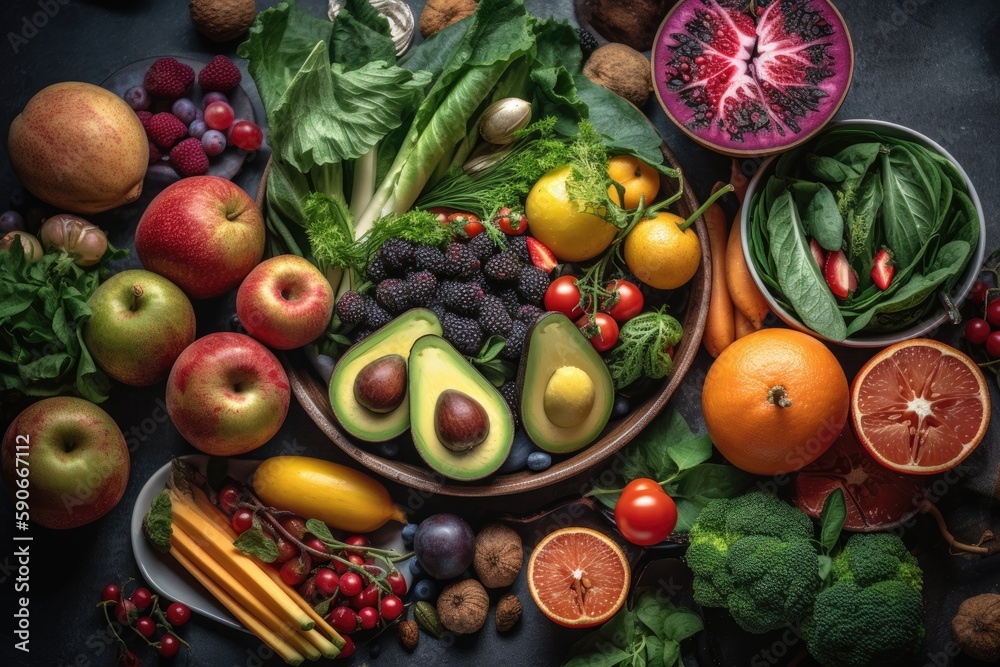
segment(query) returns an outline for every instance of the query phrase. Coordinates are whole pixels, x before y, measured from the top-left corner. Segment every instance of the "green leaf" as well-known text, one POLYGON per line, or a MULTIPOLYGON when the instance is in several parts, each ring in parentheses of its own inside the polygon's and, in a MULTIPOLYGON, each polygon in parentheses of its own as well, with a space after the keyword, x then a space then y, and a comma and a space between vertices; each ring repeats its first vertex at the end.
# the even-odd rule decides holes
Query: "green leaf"
POLYGON ((841 488, 835 488, 825 499, 819 520, 820 528, 820 535, 819 542, 824 552, 828 554, 833 550, 839 539, 841 531, 847 515, 847 508, 844 493, 841 488))
POLYGON ((395 64, 396 50, 391 35, 388 20, 383 16, 366 0, 347 0, 333 23, 333 31, 330 46, 330 62, 341 63, 349 70, 357 69, 372 61, 381 61, 391 64, 395 64))
POLYGON ((712 454, 712 443, 709 435, 705 434, 668 446, 667 452, 671 459, 676 463, 678 470, 682 471, 696 466, 708 460, 712 454))
POLYGON ((678 514, 678 519, 674 531, 678 533, 684 533, 689 532, 696 522, 699 515, 707 503, 702 501, 695 501, 679 497, 674 499, 678 514))
POLYGON ((646 637, 645 647, 645 658, 647 667, 666 667, 663 661, 664 655, 664 642, 657 635, 650 635, 646 637))
POLYGON ((478 356, 473 359, 473 362, 485 363, 493 359, 502 351, 506 344, 506 340, 502 336, 496 335, 491 335, 485 342, 479 352, 478 356))
POLYGON ((319 520, 310 518, 306 522, 306 530, 322 541, 330 542, 335 539, 327 525, 323 522, 319 520))
POLYGON ((705 463, 681 472, 666 486, 669 495, 706 503, 715 499, 735 497, 745 492, 756 480, 754 476, 729 464, 705 463))
POLYGON ((662 308, 655 311, 649 311, 632 318, 623 325, 619 334, 619 343, 611 352, 607 364, 616 388, 623 388, 641 377, 660 379, 669 375, 673 367, 673 360, 670 353, 671 348, 678 343, 683 333, 682 325, 662 308))
POLYGON ((625 650, 631 643, 634 636, 635 626, 633 616, 626 608, 622 608, 612 619, 595 631, 589 633, 573 644, 562 667, 616 667, 629 657, 629 653, 625 650))
POLYGON ((808 206, 803 222, 806 233, 813 237, 823 249, 835 251, 842 249, 844 230, 844 222, 833 194, 827 186, 821 184, 808 206))
POLYGON ((144 517, 142 524, 144 534, 151 544, 160 552, 167 553, 170 549, 170 538, 172 534, 172 506, 168 491, 164 490, 155 496, 151 503, 150 509, 144 517))
POLYGON ((939 225, 936 212, 937 198, 928 174, 905 147, 897 145, 881 157, 883 200, 883 217, 886 240, 898 262, 907 266, 917 255, 924 243, 936 232, 939 225))
POLYGON ((821 554, 818 557, 819 568, 818 566, 818 574, 820 579, 824 580, 829 576, 832 566, 832 559, 829 555, 821 554))
POLYGON ((236 541, 234 542, 234 546, 246 554, 253 556, 266 563, 274 562, 278 557, 279 553, 275 541, 265 535, 261 529, 253 527, 240 534, 236 541))
POLYGON ((663 663, 668 667, 674 667, 678 666, 683 667, 683 663, 681 657, 680 646, 678 642, 671 640, 663 641, 663 663))
POLYGON ((325 617, 329 610, 330 605, 336 597, 332 597, 323 600, 318 603, 313 607, 314 611, 321 616, 325 617))

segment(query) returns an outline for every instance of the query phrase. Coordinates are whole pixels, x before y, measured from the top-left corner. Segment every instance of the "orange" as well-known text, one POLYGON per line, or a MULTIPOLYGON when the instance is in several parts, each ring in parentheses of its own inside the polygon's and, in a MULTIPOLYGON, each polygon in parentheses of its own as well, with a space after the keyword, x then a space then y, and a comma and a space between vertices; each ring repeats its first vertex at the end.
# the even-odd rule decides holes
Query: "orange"
POLYGON ((859 440, 877 461, 890 469, 909 474, 935 474, 954 468, 974 450, 984 437, 989 424, 991 410, 989 393, 983 373, 971 358, 950 346, 931 339, 916 339, 895 344, 881 351, 868 361, 855 378, 851 391, 852 420, 859 440))
POLYGON ((595 530, 579 527, 568 527, 550 533, 534 549, 528 562, 527 581, 532 597, 540 609, 548 618, 562 626, 584 628, 602 624, 611 618, 624 604, 630 584, 630 568, 624 553, 612 539, 595 530))
POLYGON ((779 475, 802 468, 823 454, 837 438, 848 420, 849 394, 847 379, 837 359, 824 344, 809 335, 788 329, 774 328, 759 330, 735 341, 722 352, 711 366, 705 380, 702 397, 703 414, 708 432, 714 444, 730 463, 746 471, 761 475, 779 475))
POLYGON ((693 225, 684 230, 679 227, 685 220, 670 212, 660 212, 655 217, 642 220, 626 235, 623 250, 623 256, 631 272, 645 284, 658 289, 675 289, 687 283, 697 271, 701 257, 701 246, 693 225))
POLYGON ((612 179, 624 187, 624 204, 620 201, 617 189, 612 185, 609 189, 609 196, 612 201, 629 210, 637 208, 642 197, 646 206, 651 205, 657 194, 660 186, 659 174, 651 166, 632 156, 626 155, 612 157, 608 162, 608 173, 612 179))

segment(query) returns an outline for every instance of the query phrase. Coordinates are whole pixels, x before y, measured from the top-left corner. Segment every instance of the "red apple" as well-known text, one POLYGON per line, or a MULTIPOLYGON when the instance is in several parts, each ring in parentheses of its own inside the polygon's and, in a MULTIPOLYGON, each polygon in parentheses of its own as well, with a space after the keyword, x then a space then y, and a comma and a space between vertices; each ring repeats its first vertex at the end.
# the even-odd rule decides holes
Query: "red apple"
POLYGON ((130 464, 128 448, 122 433, 110 415, 89 401, 73 397, 53 397, 34 403, 19 414, 7 429, 0 451, 0 465, 5 488, 14 499, 15 519, 21 520, 22 512, 34 522, 49 528, 64 529, 78 527, 96 520, 111 510, 122 498, 128 481, 130 464))
POLYGON ((98 287, 87 301, 92 313, 83 330, 84 341, 94 360, 111 378, 130 386, 148 386, 166 378, 175 360, 195 340, 196 330, 195 315, 191 304, 181 289, 164 277, 149 271, 136 269, 123 271, 112 276, 98 287))
POLYGON ((320 337, 326 329, 331 319, 334 302, 333 290, 324 275, 311 263, 302 257, 288 254, 271 258, 256 266, 241 284, 237 294, 236 309, 240 322, 250 335, 272 348, 286 350, 301 347, 320 337))
POLYGON ((136 231, 136 251, 144 267, 168 278, 193 298, 207 298, 221 295, 236 287, 262 258, 265 244, 265 229, 263 219, 253 200, 239 187, 228 180, 214 176, 198 176, 181 179, 169 186, 152 200, 142 216, 136 231))
POLYGON ((197 340, 181 353, 170 372, 166 389, 166 404, 168 413, 181 435, 196 448, 210 455, 230 456, 248 452, 267 442, 276 434, 286 417, 290 400, 289 382, 282 366, 272 352, 251 337, 242 334, 223 332, 208 335, 197 340))

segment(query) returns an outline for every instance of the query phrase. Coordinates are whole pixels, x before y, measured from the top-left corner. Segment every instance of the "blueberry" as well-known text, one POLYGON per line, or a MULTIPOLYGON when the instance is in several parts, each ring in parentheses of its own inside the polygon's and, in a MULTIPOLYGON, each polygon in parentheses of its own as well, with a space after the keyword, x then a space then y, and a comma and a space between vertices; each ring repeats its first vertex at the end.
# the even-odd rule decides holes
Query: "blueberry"
POLYGON ((425 577, 426 573, 416 558, 412 558, 409 563, 409 568, 411 573, 415 578, 420 577, 425 577))
POLYGON ((530 470, 535 471, 542 471, 548 469, 552 463, 552 459, 550 453, 537 451, 530 454, 527 459, 527 465, 530 470))
POLYGON ((234 313, 229 320, 229 326, 232 331, 239 333, 247 333, 241 322, 237 314, 234 313))
POLYGON ((191 124, 196 118, 197 109, 195 105, 190 99, 184 98, 180 98, 175 101, 171 108, 171 112, 186 125, 191 124))
POLYGON ((147 90, 142 86, 136 86, 127 90, 123 97, 129 106, 135 111, 148 110, 151 104, 151 98, 147 90))
POLYGON ((332 357, 322 354, 318 354, 316 360, 316 366, 323 379, 324 383, 328 385, 334 369, 335 361, 332 357))
POLYGON ((611 415, 611 419, 617 419, 626 416, 630 411, 630 402, 628 398, 619 394, 615 399, 611 415))
POLYGON ((23 231, 25 227, 24 219, 20 214, 12 210, 8 210, 0 215, 0 236, 12 231, 23 231))
POLYGON ((411 523, 407 523, 403 528, 401 532, 401 537, 404 545, 408 548, 412 548, 414 538, 419 524, 411 523))
POLYGON ((523 429, 519 429, 514 436, 510 452, 503 465, 499 468, 498 473, 503 474, 508 474, 520 471, 526 467, 529 455, 535 450, 535 446, 523 429))
POLYGON ((188 130, 189 136, 201 140, 208 129, 203 120, 196 119, 190 123, 188 130))
POLYGON ((436 599, 439 593, 437 581, 430 579, 422 579, 415 584, 411 589, 414 600, 421 601, 432 601, 436 599))
POLYGON ((378 658, 381 652, 381 644, 373 642, 369 646, 369 654, 371 658, 378 658))
POLYGON ((214 156, 218 155, 224 151, 226 147, 226 137, 222 132, 215 130, 207 130, 204 134, 201 139, 204 150, 208 156, 214 156))
POLYGON ((206 94, 202 101, 202 107, 207 108, 211 103, 219 101, 223 102, 228 103, 228 99, 226 95, 221 92, 214 91, 206 94))
POLYGON ((202 109, 200 108, 196 108, 195 116, 195 120, 198 121, 203 121, 204 119, 204 113, 202 109))

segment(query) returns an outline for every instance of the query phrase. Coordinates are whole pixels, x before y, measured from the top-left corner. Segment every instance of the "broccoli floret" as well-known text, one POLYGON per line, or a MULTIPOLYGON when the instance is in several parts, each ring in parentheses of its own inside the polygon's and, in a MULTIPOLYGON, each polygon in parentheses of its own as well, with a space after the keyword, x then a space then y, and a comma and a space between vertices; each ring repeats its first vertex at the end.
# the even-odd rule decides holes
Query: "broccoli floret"
POLYGON ((801 619, 807 612, 821 583, 812 521, 801 511, 769 494, 754 492, 737 498, 712 501, 703 509, 691 531, 687 561, 694 574, 695 600, 702 606, 727 607, 740 626, 750 632, 763 633, 801 619))
POLYGON ((907 550, 899 538, 889 534, 855 534, 848 540, 843 550, 834 559, 831 569, 832 584, 816 597, 813 613, 803 624, 809 651, 820 663, 828 667, 862 667, 888 664, 911 655, 919 649, 924 636, 922 620, 922 572, 916 560, 907 550))

